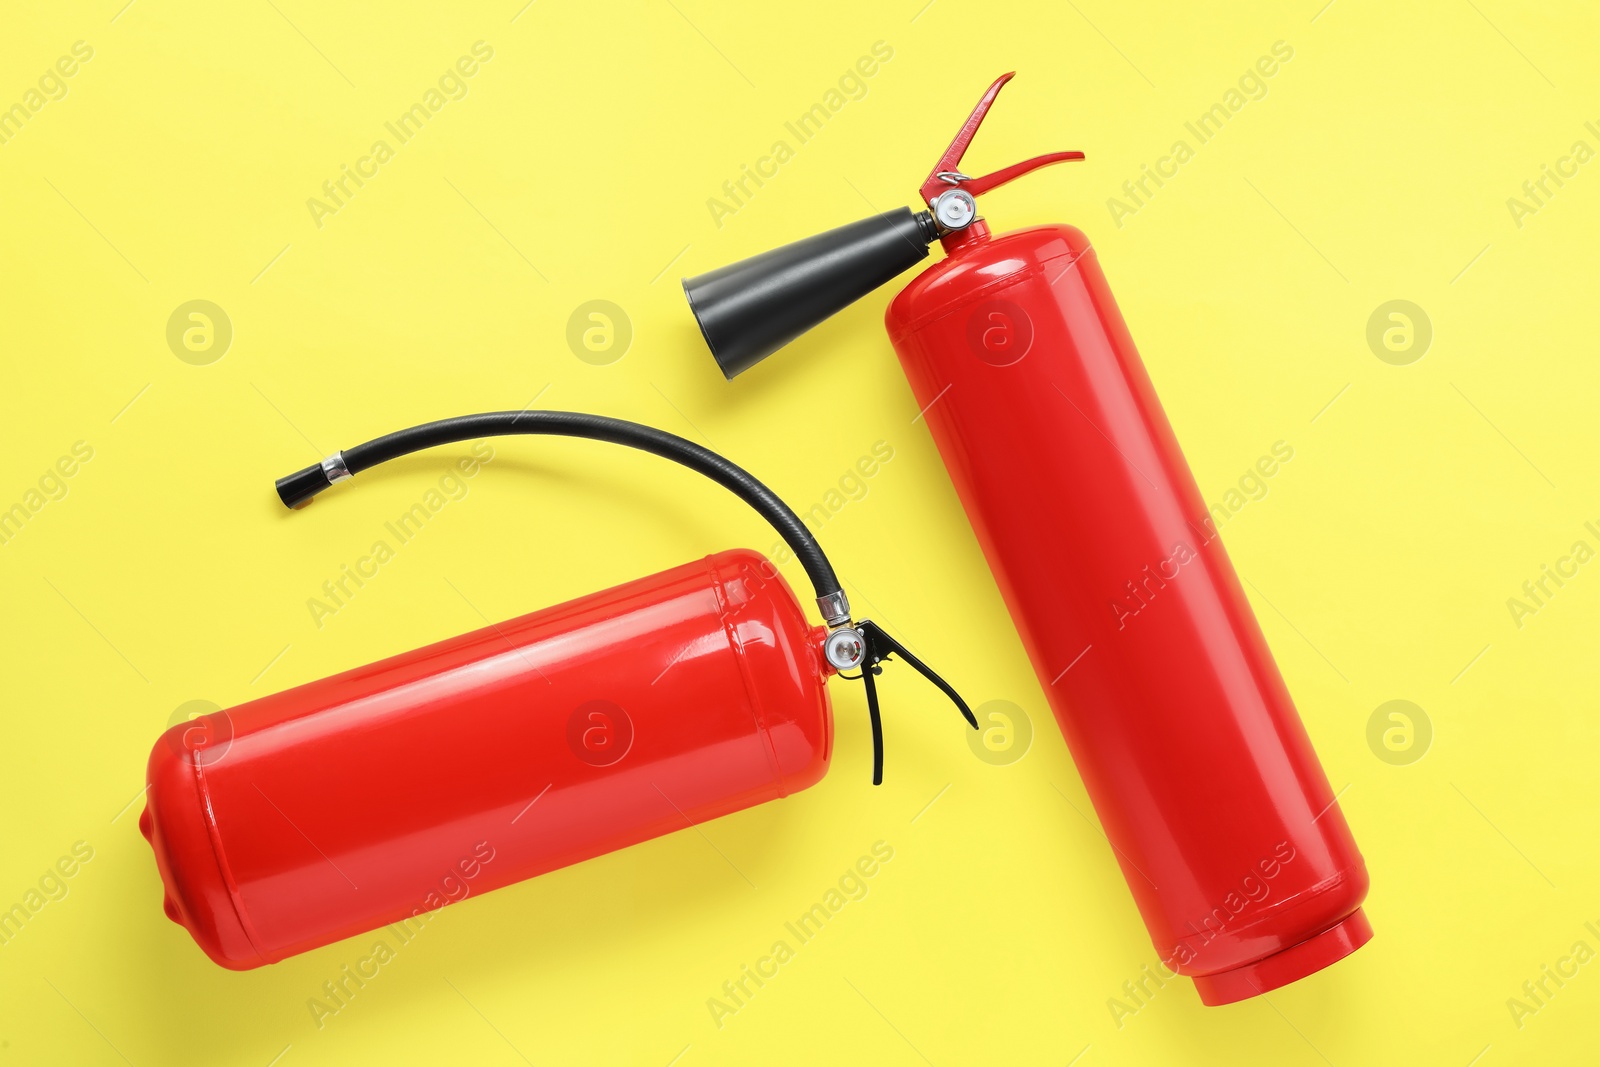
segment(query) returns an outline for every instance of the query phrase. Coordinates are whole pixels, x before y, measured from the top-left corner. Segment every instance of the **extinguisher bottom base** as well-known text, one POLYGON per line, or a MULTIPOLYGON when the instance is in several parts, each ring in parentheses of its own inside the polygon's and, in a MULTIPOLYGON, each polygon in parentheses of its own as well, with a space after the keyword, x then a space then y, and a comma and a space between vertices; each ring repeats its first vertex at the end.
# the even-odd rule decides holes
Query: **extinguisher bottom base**
POLYGON ((1358 909, 1338 923, 1317 935, 1274 954, 1244 966, 1210 975, 1193 977, 1203 1005, 1216 1006, 1237 1002, 1271 991, 1317 972, 1350 955, 1372 938, 1373 930, 1363 911, 1358 909))

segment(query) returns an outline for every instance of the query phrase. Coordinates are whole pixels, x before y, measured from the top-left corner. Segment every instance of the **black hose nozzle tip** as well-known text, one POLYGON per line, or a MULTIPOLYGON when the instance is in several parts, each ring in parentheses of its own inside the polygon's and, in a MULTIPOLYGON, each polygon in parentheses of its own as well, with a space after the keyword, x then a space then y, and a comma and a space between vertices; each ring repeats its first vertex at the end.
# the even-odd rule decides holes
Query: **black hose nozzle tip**
POLYGON ((286 508, 295 509, 302 507, 319 493, 331 485, 329 478, 321 463, 312 465, 276 481, 275 486, 278 495, 286 508))

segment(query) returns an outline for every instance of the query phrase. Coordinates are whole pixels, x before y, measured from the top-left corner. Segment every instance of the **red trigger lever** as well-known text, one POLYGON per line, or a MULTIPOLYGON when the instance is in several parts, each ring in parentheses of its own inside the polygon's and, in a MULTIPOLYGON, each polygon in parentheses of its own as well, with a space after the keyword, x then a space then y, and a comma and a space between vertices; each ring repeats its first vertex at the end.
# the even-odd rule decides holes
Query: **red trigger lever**
POLYGON ((1055 152, 1031 158, 978 178, 969 177, 959 170, 959 165, 975 134, 1003 86, 1016 75, 1008 71, 992 83, 919 190, 921 197, 932 207, 939 194, 958 187, 973 196, 981 195, 1030 172, 1055 163, 1084 160, 1084 153, 1077 151, 1055 152))

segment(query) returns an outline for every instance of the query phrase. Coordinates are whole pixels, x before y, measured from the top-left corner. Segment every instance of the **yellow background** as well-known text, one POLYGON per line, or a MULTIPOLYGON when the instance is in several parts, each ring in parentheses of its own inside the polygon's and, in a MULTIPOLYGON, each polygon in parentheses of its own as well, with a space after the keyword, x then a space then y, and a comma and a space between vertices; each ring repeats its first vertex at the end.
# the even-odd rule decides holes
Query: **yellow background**
POLYGON ((931 1062, 1311 1064, 1593 1062, 1600 964, 1590 962, 1519 1028, 1505 1002, 1600 926, 1594 814, 1600 564, 1589 563, 1519 629, 1505 603, 1600 523, 1594 342, 1600 163, 1589 163, 1519 228, 1505 203, 1600 121, 1595 14, 1578 4, 1320 2, 1272 5, 934 4, 501 3, 350 10, 292 0, 220 4, 107 0, 2 16, 0 103, 17 101, 80 39, 95 53, 0 151, 4 229, 0 506, 19 502, 78 440, 95 453, 0 551, 5 627, 0 907, 18 901, 80 840, 95 854, 0 952, 0 1063, 170 1064, 931 1062), (976 759, 941 700, 901 669, 886 675, 888 782, 872 790, 861 690, 834 685, 839 737, 833 773, 810 792, 452 907, 319 1030, 305 1002, 369 947, 359 938, 247 974, 219 970, 161 913, 159 879, 136 824, 146 752, 179 706, 200 699, 226 706, 483 625, 738 544, 768 549, 773 535, 730 496, 656 460, 581 442, 515 441, 320 630, 305 603, 443 475, 464 448, 414 458, 291 517, 273 499, 270 480, 336 449, 426 418, 525 405, 538 403, 640 419, 723 449, 805 510, 881 440, 895 456, 820 532, 860 608, 896 628, 974 702, 1012 701, 1032 717, 1032 749, 1008 766, 976 759), (1296 452, 1224 534, 1371 870, 1374 941, 1346 961, 1266 998, 1209 1010, 1178 980, 1117 1027, 1106 1003, 1155 956, 879 324, 891 285, 730 386, 710 363, 683 304, 677 278, 906 202, 987 82, 1018 69, 966 162, 974 174, 1056 148, 1089 153, 985 198, 998 229, 1068 220, 1091 235, 1205 495, 1215 503, 1280 439, 1296 452), (705 1004, 880 839, 895 855, 855 901, 720 1030, 705 1004), (1279 40, 1295 57, 1137 213, 1116 226, 1106 204, 1279 40), (305 206, 480 39, 495 57, 321 229, 305 206), (881 40, 894 58, 720 228, 705 203, 881 40), (1368 316, 1393 298, 1422 306, 1435 334, 1423 359, 1394 367, 1367 347, 1368 316), (222 306, 235 335, 220 361, 191 366, 167 346, 168 316, 194 298, 222 306), (1435 735, 1423 759, 1392 766, 1367 746, 1368 717, 1393 698, 1421 706, 1435 735), (565 340, 573 309, 600 298, 626 309, 634 339, 620 361, 582 362, 565 340))

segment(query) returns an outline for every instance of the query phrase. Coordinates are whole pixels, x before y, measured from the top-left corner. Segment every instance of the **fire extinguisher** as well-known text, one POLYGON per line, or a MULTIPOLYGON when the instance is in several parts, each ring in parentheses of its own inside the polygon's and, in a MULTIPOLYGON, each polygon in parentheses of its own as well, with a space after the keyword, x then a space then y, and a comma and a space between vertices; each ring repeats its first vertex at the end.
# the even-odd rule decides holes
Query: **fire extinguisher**
POLYGON ((572 412, 526 410, 472 415, 421 425, 372 440, 277 481, 279 498, 294 509, 338 481, 398 456, 448 443, 506 434, 556 434, 628 445, 677 462, 716 481, 748 503, 779 532, 811 579, 825 626, 813 626, 774 565, 753 550, 730 551, 172 727, 152 748, 141 829, 152 845, 165 889, 165 909, 216 963, 247 970, 389 923, 403 942, 446 904, 801 790, 819 782, 830 762, 833 733, 826 679, 836 674, 864 682, 872 733, 874 784, 882 782, 882 732, 875 680, 884 660, 898 655, 949 697, 973 729, 977 719, 953 688, 869 619, 856 622, 832 566, 803 521, 768 488, 732 461, 680 437, 625 420, 572 412))
POLYGON ((686 295, 714 357, 730 379, 833 313, 925 258, 934 239, 946 252, 893 299, 885 315, 889 336, 1018 629, 1165 968, 1192 977, 1205 1004, 1236 1002, 1304 977, 1353 952, 1372 936, 1361 906, 1369 888, 1365 867, 1085 234, 1070 225, 1048 225, 993 235, 975 199, 1043 166, 1085 158, 1081 152, 1052 152, 973 179, 960 170, 961 158, 1010 73, 992 83, 920 189, 927 211, 899 208, 684 281, 686 295))

